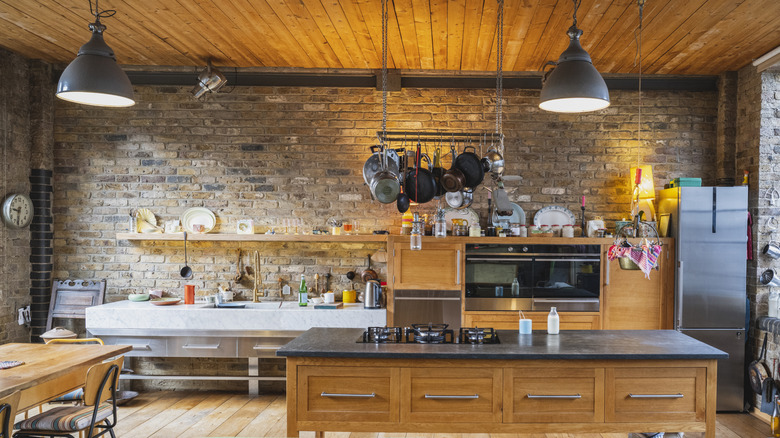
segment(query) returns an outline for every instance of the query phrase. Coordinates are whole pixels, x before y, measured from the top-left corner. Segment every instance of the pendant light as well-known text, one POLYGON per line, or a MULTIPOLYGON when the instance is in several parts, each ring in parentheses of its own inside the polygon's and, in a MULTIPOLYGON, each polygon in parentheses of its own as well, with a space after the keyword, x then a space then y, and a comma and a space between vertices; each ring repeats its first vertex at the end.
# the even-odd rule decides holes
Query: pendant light
POLYGON ((79 49, 77 58, 70 63, 63 72, 57 84, 56 96, 61 99, 72 102, 88 105, 110 107, 127 107, 135 104, 132 85, 128 77, 117 63, 113 50, 105 42, 102 35, 106 28, 100 21, 100 17, 111 17, 117 12, 113 10, 100 11, 96 0, 94 12, 90 1, 90 13, 95 16, 95 22, 89 25, 92 35, 91 39, 79 49))
POLYGON ((577 26, 577 10, 582 0, 573 0, 574 5, 573 24, 567 31, 570 41, 569 46, 561 55, 557 63, 552 60, 545 65, 554 65, 553 69, 544 74, 539 107, 547 111, 565 113, 577 113, 595 111, 608 107, 610 103, 608 89, 602 77, 593 65, 590 56, 581 46, 580 39, 583 33, 577 26))

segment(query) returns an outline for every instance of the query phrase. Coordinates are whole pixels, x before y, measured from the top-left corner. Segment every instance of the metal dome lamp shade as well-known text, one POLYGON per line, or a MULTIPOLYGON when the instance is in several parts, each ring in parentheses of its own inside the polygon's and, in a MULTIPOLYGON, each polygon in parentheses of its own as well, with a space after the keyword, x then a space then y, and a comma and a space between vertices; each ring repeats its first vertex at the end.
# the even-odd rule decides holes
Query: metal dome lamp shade
MULTIPOLYGON (((93 14, 96 18, 95 22, 89 25, 92 35, 91 39, 79 49, 77 58, 70 63, 63 72, 57 84, 56 96, 61 99, 72 102, 88 105, 110 107, 127 107, 135 104, 132 84, 127 76, 117 63, 113 50, 106 44, 103 38, 103 33, 106 27, 100 23, 100 17, 110 17, 116 12, 112 10, 100 11, 96 8, 93 14)), ((92 13, 92 6, 90 1, 90 10, 92 13)))
POLYGON ((548 62, 545 66, 554 65, 553 69, 544 74, 539 107, 547 111, 565 113, 577 113, 595 111, 608 107, 610 103, 609 94, 605 81, 593 65, 590 56, 581 46, 580 39, 583 33, 577 26, 576 13, 581 0, 574 0, 574 24, 568 29, 567 34, 570 39, 569 47, 562 53, 557 63, 552 61, 548 62))
POLYGON ((193 88, 192 93, 196 99, 199 98, 207 92, 211 92, 215 93, 227 83, 227 80, 223 73, 213 66, 210 60, 208 60, 206 69, 201 72, 198 77, 198 84, 193 88))

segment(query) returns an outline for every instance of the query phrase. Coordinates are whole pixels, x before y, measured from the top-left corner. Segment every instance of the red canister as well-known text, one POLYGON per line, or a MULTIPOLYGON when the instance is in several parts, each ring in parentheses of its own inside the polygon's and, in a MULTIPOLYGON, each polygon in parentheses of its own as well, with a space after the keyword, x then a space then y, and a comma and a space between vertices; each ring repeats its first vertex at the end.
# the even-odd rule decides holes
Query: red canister
POLYGON ((194 304, 195 296, 195 286, 193 285, 185 285, 184 289, 184 304, 194 304))

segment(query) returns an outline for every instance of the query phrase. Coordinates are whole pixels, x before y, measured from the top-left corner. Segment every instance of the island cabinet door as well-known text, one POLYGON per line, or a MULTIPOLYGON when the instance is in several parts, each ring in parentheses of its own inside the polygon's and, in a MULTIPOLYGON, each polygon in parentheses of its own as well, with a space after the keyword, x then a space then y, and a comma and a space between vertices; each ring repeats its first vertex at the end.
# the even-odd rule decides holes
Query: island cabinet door
POLYGON ((497 423, 501 422, 501 389, 502 381, 500 369, 486 368, 463 368, 459 369, 439 368, 401 368, 401 418, 403 423, 497 423))
POLYGON ((604 422, 604 368, 550 367, 537 368, 504 368, 504 401, 504 423, 565 423, 604 422))
POLYGON ((706 368, 688 368, 656 367, 648 368, 639 367, 635 368, 606 368, 606 422, 668 422, 672 421, 689 422, 705 422, 706 368))
POLYGON ((448 290, 461 290, 464 275, 462 267, 464 262, 463 253, 463 245, 438 243, 425 241, 422 251, 411 251, 408 241, 404 243, 397 243, 393 245, 393 269, 391 281, 394 289, 425 289, 448 290))
POLYGON ((399 370, 395 368, 384 368, 380 367, 362 368, 302 366, 297 369, 298 393, 298 420, 305 421, 391 422, 397 422, 399 417, 399 398, 398 394, 399 382, 399 370))

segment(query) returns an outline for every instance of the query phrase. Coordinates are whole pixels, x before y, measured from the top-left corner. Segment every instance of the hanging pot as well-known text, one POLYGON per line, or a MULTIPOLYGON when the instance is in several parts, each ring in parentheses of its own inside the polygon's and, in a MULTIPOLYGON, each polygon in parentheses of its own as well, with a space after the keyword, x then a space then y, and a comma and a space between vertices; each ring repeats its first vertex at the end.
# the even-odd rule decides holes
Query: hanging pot
POLYGON ((479 157, 475 154, 476 149, 472 146, 467 146, 461 154, 456 159, 453 166, 461 171, 465 177, 465 186, 475 188, 484 180, 484 170, 479 157))
POLYGON ((488 168, 489 169, 485 170, 490 172, 495 179, 503 175, 505 168, 505 162, 503 156, 496 150, 491 146, 482 160, 488 163, 488 168))
POLYGON ((436 193, 434 198, 438 199, 445 194, 446 191, 443 186, 441 180, 445 173, 445 169, 441 165, 441 147, 436 147, 434 155, 432 173, 434 177, 436 184, 436 193))
POLYGON ((396 201, 400 192, 400 184, 398 180, 398 176, 389 170, 383 170, 374 175, 370 186, 371 192, 377 201, 384 204, 388 204, 396 201))
MULTIPOLYGON (((365 162, 363 168, 363 177, 366 185, 371 186, 374 175, 383 170, 382 161, 382 155, 380 146, 375 145, 370 147, 372 154, 365 162)), ((398 174, 400 167, 400 158, 396 150, 387 148, 386 150, 387 156, 387 169, 398 174)))
POLYGON ((425 203, 430 201, 434 198, 436 191, 436 182, 430 170, 422 167, 421 162, 424 158, 429 169, 431 165, 428 155, 421 154, 421 148, 418 142, 417 151, 416 166, 408 171, 405 180, 404 190, 411 201, 418 203, 425 203))
POLYGON ((452 167, 444 173, 441 178, 441 184, 445 192, 459 192, 465 185, 465 176, 460 170, 454 167, 456 159, 457 158, 454 145, 451 147, 452 167))
POLYGON ((445 195, 445 199, 447 203, 451 208, 458 209, 464 209, 470 207, 473 201, 473 192, 469 190, 464 190, 459 191, 455 192, 449 192, 445 195))

